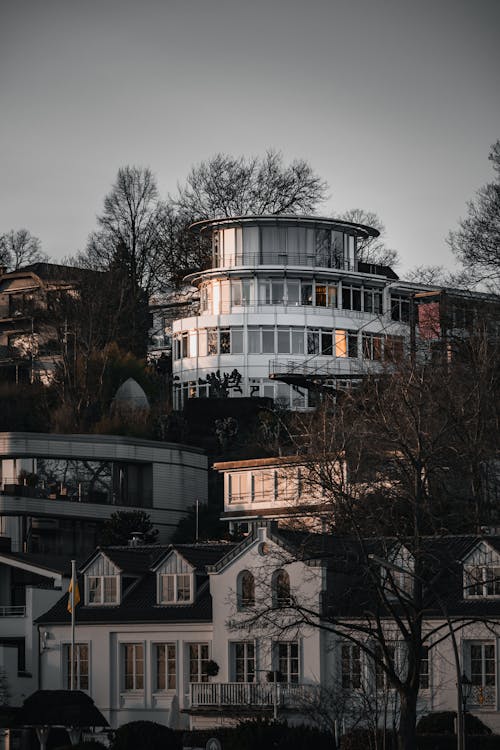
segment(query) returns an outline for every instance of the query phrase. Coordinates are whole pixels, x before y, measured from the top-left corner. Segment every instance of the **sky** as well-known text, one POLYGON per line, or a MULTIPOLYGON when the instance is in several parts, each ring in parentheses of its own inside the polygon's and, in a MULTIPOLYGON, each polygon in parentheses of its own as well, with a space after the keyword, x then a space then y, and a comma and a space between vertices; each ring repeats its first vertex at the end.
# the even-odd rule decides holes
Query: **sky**
POLYGON ((181 0, 3 0, 0 28, 0 233, 24 226, 41 239, 44 251, 57 260, 83 249, 119 168, 128 164, 152 168, 162 195, 173 194, 192 166, 218 152, 261 156, 269 147, 281 151, 286 162, 303 157, 329 185, 329 198, 318 213, 332 216, 357 206, 377 213, 387 228, 386 241, 401 255, 400 274, 419 264, 441 264, 453 269, 454 261, 445 241, 480 186, 493 178, 487 152, 500 135, 499 46, 500 2, 492 0, 181 0))

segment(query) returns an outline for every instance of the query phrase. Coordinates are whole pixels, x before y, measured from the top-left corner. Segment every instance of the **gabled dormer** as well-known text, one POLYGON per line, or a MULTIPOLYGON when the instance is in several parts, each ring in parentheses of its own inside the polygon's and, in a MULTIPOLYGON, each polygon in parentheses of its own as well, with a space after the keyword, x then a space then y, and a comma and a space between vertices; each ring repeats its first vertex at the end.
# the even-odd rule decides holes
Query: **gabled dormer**
POLYGON ((84 575, 85 605, 92 606, 116 606, 120 604, 121 600, 122 570, 103 552, 99 551, 96 555, 83 570, 84 575))
POLYGON ((500 555, 498 551, 486 541, 480 541, 463 561, 463 584, 464 598, 468 599, 481 598, 500 598, 500 555))
POLYGON ((156 568, 157 596, 156 600, 158 605, 187 605, 193 603, 196 595, 196 582, 195 569, 177 550, 173 549, 168 554, 156 568))

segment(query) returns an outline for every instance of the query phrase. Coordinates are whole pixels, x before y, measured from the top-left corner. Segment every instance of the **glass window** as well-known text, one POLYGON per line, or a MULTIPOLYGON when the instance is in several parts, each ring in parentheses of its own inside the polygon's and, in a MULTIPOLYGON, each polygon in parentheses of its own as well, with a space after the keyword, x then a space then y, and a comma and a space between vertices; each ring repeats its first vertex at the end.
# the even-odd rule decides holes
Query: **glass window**
POLYGON ((275 334, 274 327, 262 327, 262 353, 275 353, 275 334))
POLYGON ((284 298, 284 281, 271 280, 271 304, 283 304, 284 298))
POLYGON ((292 346, 292 353, 297 354, 304 354, 304 330, 300 328, 292 328, 291 334, 292 346))
POLYGON ((254 577, 251 572, 245 570, 240 573, 238 579, 238 605, 241 610, 255 605, 255 582, 254 577))
POLYGON ((307 306, 312 305, 313 299, 312 284, 305 283, 301 283, 301 305, 307 306))
POLYGON ((191 584, 192 574, 162 574, 160 577, 160 603, 169 603, 188 602, 192 600, 191 584))
MULTIPOLYGON (((377 690, 387 690, 390 686, 387 679, 387 672, 383 665, 388 663, 381 646, 377 643, 375 646, 375 654, 376 658, 375 663, 375 684, 377 690)), ((395 654, 395 646, 391 644, 386 644, 386 646, 390 663, 394 664, 395 654)))
POLYGON ((319 354, 319 331, 310 329, 307 329, 307 354, 319 354))
POLYGON ((208 676, 206 673, 206 666, 209 659, 209 648, 207 643, 193 643, 189 645, 189 679, 190 683, 208 682, 208 676))
POLYGON ((327 290, 327 296, 328 294, 327 303, 328 307, 335 308, 337 304, 337 287, 334 285, 328 285, 327 290))
POLYGON ((188 357, 188 333, 184 333, 182 334, 181 343, 181 352, 182 358, 184 358, 188 357))
POLYGON ((233 279, 231 282, 231 293, 232 305, 237 306, 241 306, 243 301, 242 296, 242 285, 241 280, 237 279, 233 279))
POLYGON ((482 706, 490 706, 496 704, 496 664, 495 647, 494 642, 471 642, 467 644, 468 648, 468 658, 470 666, 470 679, 472 683, 472 692, 470 700, 471 704, 482 706))
POLYGON ((296 306, 299 305, 300 295, 299 297, 300 286, 300 282, 297 280, 287 280, 287 304, 296 306))
POLYGON ((470 566, 465 569, 465 593, 466 597, 495 597, 500 596, 500 567, 494 566, 470 566))
POLYGON ((384 355, 386 360, 392 361, 396 361, 400 360, 403 356, 404 352, 404 341, 403 337, 399 336, 388 335, 385 340, 384 351, 384 355))
POLYGON ((290 581, 289 574, 284 570, 278 570, 274 576, 274 603, 276 607, 288 607, 291 601, 290 594, 290 581))
POLYGON ((156 672, 155 687, 155 691, 176 690, 176 645, 173 643, 161 643, 154 646, 155 652, 156 672))
POLYGON ((327 289, 326 285, 322 284, 316 284, 315 291, 315 305, 320 306, 327 307, 327 289))
POLYGON ((64 645, 65 657, 65 666, 66 680, 65 678, 66 689, 89 690, 89 648, 87 643, 74 643, 73 670, 73 687, 71 684, 71 644, 64 645))
POLYGON ((410 318, 410 299, 401 295, 391 294, 390 298, 391 312, 391 316, 392 320, 405 322, 409 322, 410 318))
POLYGON ((422 646, 421 654, 420 669, 420 680, 419 684, 421 689, 428 689, 430 686, 430 662, 429 658, 430 654, 429 647, 425 646, 422 646))
POLYGON ((268 281, 259 281, 259 304, 266 304, 266 305, 271 303, 271 296, 270 285, 268 281))
POLYGON ((89 576, 87 579, 88 595, 88 604, 117 604, 117 593, 118 589, 116 576, 89 576))
POLYGON ((280 674, 282 681, 288 683, 299 683, 299 649, 297 640, 290 642, 281 642, 275 645, 277 656, 277 668, 280 674))
POLYGON ((198 331, 198 344, 199 356, 202 357, 207 355, 207 331, 205 329, 198 331))
POLYGON ((248 344, 248 353, 260 353, 260 328, 248 328, 247 332, 248 344))
POLYGON ((341 677, 342 687, 346 689, 359 689, 361 686, 361 651, 359 646, 354 644, 342 644, 341 649, 341 677))
POLYGON ((290 353, 290 332, 289 328, 278 327, 278 353, 290 353))
POLYGON ((362 333, 362 338, 363 357, 372 360, 381 360, 382 356, 382 336, 377 334, 362 333))
POLYGON ((207 329, 207 351, 209 356, 218 354, 218 330, 215 328, 207 329))
POLYGON ((189 334, 189 357, 196 357, 197 355, 197 332, 192 330, 189 334))
POLYGON ((255 682, 255 646, 253 642, 240 642, 232 644, 233 660, 233 669, 235 682, 255 682))
POLYGON ((220 354, 230 354, 230 329, 220 329, 220 354))
POLYGON ((231 328, 231 353, 238 354, 243 353, 243 328, 231 328))
POLYGON ((124 660, 124 691, 135 691, 144 689, 144 648, 143 644, 133 643, 135 644, 123 644, 124 660))
POLYGON ((333 355, 332 340, 332 330, 321 330, 321 355, 333 355))
POLYGON ((251 279, 243 279, 242 282, 242 304, 247 305, 251 303, 251 279))

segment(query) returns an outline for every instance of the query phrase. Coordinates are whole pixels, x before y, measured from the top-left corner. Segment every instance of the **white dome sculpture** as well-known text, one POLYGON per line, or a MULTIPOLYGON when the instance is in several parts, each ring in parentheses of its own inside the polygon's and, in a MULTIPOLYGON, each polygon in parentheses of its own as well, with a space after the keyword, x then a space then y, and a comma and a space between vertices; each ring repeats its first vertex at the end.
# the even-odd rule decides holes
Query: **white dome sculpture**
POLYGON ((118 389, 112 401, 112 410, 144 410, 149 411, 150 407, 148 399, 144 390, 134 378, 128 378, 118 389))

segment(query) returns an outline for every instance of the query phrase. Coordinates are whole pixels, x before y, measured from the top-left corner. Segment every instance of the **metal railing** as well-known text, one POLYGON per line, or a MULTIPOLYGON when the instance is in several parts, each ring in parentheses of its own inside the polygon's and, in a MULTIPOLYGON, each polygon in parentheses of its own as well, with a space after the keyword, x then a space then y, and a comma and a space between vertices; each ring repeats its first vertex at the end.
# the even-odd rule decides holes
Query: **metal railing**
POLYGON ((271 252, 263 251, 258 253, 237 253, 233 256, 213 257, 211 266, 203 270, 211 270, 244 266, 265 266, 269 265, 280 266, 295 266, 316 267, 342 271, 355 271, 354 264, 338 256, 332 252, 289 253, 285 252, 271 252))
POLYGON ((308 686, 292 683, 278 683, 275 687, 274 683, 256 683, 191 683, 191 707, 236 706, 261 707, 267 707, 271 708, 276 704, 281 707, 290 707, 298 705, 308 697, 315 686, 308 686))
POLYGON ((0 606, 0 617, 14 617, 18 618, 21 617, 25 617, 26 611, 25 606, 0 606))
POLYGON ((280 374, 314 376, 348 377, 360 376, 366 373, 369 369, 373 369, 375 362, 371 360, 364 361, 359 359, 351 358, 319 359, 315 357, 305 361, 295 360, 273 359, 269 361, 269 375, 276 375, 280 374))

